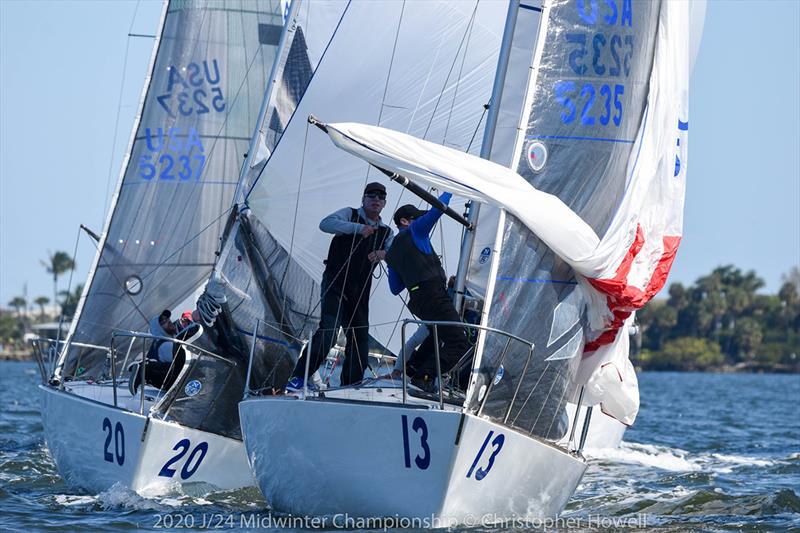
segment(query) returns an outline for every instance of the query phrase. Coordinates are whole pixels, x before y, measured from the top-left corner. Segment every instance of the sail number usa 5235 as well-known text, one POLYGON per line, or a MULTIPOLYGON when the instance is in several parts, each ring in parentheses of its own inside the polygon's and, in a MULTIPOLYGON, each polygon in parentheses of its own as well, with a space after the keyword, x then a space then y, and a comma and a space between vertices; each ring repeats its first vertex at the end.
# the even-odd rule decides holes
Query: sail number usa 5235
POLYGON ((560 79, 553 84, 553 94, 556 101, 562 105, 561 120, 563 124, 574 124, 582 126, 619 127, 622 122, 624 107, 625 82, 630 75, 633 56, 635 52, 633 27, 633 12, 631 0, 575 0, 574 8, 577 12, 577 22, 571 30, 564 33, 561 44, 566 50, 566 79, 560 79))

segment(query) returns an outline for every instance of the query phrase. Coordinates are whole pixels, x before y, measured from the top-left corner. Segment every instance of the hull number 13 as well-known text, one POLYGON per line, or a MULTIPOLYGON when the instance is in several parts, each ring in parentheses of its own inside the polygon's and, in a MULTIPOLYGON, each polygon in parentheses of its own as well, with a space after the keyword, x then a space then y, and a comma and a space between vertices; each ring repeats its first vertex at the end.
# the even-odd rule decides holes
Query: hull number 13
MULTIPOLYGON (((430 448, 428 442, 428 429, 424 419, 420 417, 415 417, 411 425, 411 429, 419 435, 419 445, 423 455, 417 454, 414 460, 414 464, 421 470, 426 470, 430 465, 431 457, 430 448)), ((402 431, 404 450, 404 459, 406 468, 411 468, 411 452, 410 448, 408 418, 406 415, 402 415, 402 431)))
POLYGON ((503 434, 499 433, 492 439, 495 431, 489 431, 468 472, 465 478, 471 478, 474 471, 474 478, 479 481, 485 478, 494 465, 495 460, 503 446, 505 438, 503 434), (475 470, 491 440, 492 449, 488 458, 488 462, 485 467, 480 467, 475 470))

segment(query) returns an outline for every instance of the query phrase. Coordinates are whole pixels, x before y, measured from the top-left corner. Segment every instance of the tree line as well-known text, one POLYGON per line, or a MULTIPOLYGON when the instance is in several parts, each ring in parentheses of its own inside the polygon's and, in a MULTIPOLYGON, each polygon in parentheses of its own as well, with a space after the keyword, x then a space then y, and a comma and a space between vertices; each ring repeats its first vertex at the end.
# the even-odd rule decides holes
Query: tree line
POLYGON ((743 272, 732 265, 717 267, 709 274, 698 279, 690 287, 676 282, 669 286, 667 299, 654 300, 638 313, 639 333, 634 343, 633 359, 641 368, 656 370, 735 370, 800 371, 800 269, 795 267, 783 277, 783 282, 777 294, 762 294, 758 292, 765 284, 753 271, 743 272))
POLYGON ((57 321, 63 317, 67 322, 75 312, 84 286, 80 283, 72 290, 59 290, 58 283, 61 276, 74 270, 76 266, 74 259, 66 252, 58 251, 54 253, 48 253, 47 259, 40 262, 47 273, 52 276, 53 284, 53 297, 41 295, 35 298, 30 303, 24 296, 15 296, 8 302, 8 306, 14 310, 14 315, 8 314, 0 314, 0 343, 8 349, 13 348, 20 349, 24 348, 21 343, 24 334, 33 323, 39 323, 53 320, 57 321), (35 318, 26 313, 32 303, 39 307, 39 314, 35 318), (55 314, 45 312, 45 307, 52 302, 58 307, 55 314))
MULTIPOLYGON (((637 315, 638 331, 632 343, 632 358, 639 367, 648 370, 730 370, 800 371, 800 268, 794 267, 783 278, 783 283, 776 295, 758 293, 766 284, 753 271, 743 272, 731 264, 717 268, 688 287, 676 282, 669 286, 667 299, 653 299, 637 315)), ((72 290, 58 290, 58 283, 61 276, 75 269, 75 261, 67 252, 56 251, 41 263, 53 280, 53 299, 40 295, 31 302, 39 307, 38 322, 72 318, 83 290, 81 283, 72 290), (44 307, 52 301, 59 305, 59 313, 47 315, 44 307)), ((29 302, 20 295, 7 302, 17 315, 0 314, 0 343, 19 344, 32 321, 27 311, 29 302)))

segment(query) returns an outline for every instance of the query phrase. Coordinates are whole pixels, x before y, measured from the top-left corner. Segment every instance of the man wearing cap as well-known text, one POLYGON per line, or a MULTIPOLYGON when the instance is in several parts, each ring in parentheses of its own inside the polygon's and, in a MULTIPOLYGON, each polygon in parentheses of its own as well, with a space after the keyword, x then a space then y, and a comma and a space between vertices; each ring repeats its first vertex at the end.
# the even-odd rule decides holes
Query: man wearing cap
MULTIPOLYGON (((170 310, 165 309, 157 316, 152 318, 149 323, 150 333, 158 338, 152 341, 146 357, 146 368, 145 377, 147 383, 166 391, 173 385, 185 363, 185 353, 180 343, 174 343, 168 339, 173 338, 190 343, 197 339, 202 333, 202 328, 199 323, 194 322, 193 311, 185 311, 177 321, 170 321, 172 315, 170 310)), ((141 361, 136 361, 127 366, 130 373, 128 385, 131 395, 135 395, 140 385, 141 376, 140 367, 141 361)))
MULTIPOLYGON (((395 296, 407 287, 409 294, 408 309, 421 320, 461 322, 460 317, 446 289, 447 279, 439 258, 432 246, 430 236, 434 226, 443 215, 443 211, 435 207, 426 212, 410 204, 399 207, 393 216, 399 231, 386 256, 390 289, 395 296)), ((438 337, 442 347, 440 352, 442 374, 452 369, 469 348, 463 328, 455 326, 438 326, 438 337)), ((418 379, 433 378, 436 372, 435 361, 429 354, 423 361, 408 362, 414 377, 418 379)), ((449 202, 452 194, 445 192, 439 198, 446 206, 449 202)))
MULTIPOLYGON (((340 326, 344 328, 347 341, 341 377, 341 385, 348 385, 360 382, 368 362, 369 337, 368 333, 369 301, 373 269, 385 257, 394 233, 380 218, 380 214, 386 203, 386 188, 382 183, 372 182, 365 187, 361 208, 343 208, 325 217, 319 224, 320 230, 334 235, 329 248, 321 285, 321 318, 319 327, 312 337, 309 366, 309 377, 317 370, 333 345, 340 326)), ((302 390, 307 355, 305 351, 298 361, 287 385, 287 390, 302 390)))

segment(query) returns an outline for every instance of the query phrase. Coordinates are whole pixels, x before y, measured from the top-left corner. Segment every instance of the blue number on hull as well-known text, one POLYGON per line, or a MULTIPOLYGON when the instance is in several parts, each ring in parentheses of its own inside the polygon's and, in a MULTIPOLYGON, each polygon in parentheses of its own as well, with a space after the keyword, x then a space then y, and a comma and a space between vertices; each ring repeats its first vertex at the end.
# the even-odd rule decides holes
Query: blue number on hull
POLYGON ((505 438, 502 433, 498 433, 496 437, 492 440, 492 437, 495 431, 489 431, 472 464, 466 476, 469 479, 472 475, 474 471, 475 475, 475 479, 479 481, 485 478, 492 468, 496 457, 502 449, 505 438), (490 440, 493 448, 486 467, 475 470, 490 440))
POLYGON ((106 417, 103 421, 103 430, 108 432, 106 436, 105 444, 104 449, 104 460, 108 462, 114 462, 114 457, 112 453, 108 451, 108 449, 112 439, 112 426, 110 420, 106 417))
POLYGON ((191 445, 189 439, 182 439, 173 447, 173 451, 177 451, 180 449, 179 453, 165 463, 158 475, 164 477, 172 478, 177 470, 170 468, 171 465, 180 460, 186 453, 191 445))
POLYGON ((185 480, 191 477, 196 472, 204 458, 208 450, 208 446, 207 442, 202 442, 196 446, 187 459, 181 471, 181 478, 185 480), (193 466, 191 468, 190 466, 198 453, 200 454, 193 466))
MULTIPOLYGON (((197 470, 205 457, 208 450, 208 442, 200 442, 192 451, 183 466, 180 475, 181 479, 186 480, 190 478, 197 470), (195 461, 193 465, 189 466, 195 461)), ((176 472, 176 468, 171 468, 171 466, 182 459, 191 447, 191 443, 189 439, 181 439, 173 448, 174 451, 178 451, 178 453, 166 462, 161 469, 158 476, 172 478, 176 472)))
POLYGON ((106 433, 106 438, 104 446, 104 460, 112 463, 116 460, 117 464, 120 466, 124 465, 125 455, 124 428, 119 421, 112 427, 111 420, 107 417, 103 419, 102 428, 106 433), (114 440, 113 454, 109 449, 112 439, 114 440))
MULTIPOLYGON (((430 465, 431 457, 430 448, 428 442, 428 429, 424 419, 420 417, 416 417, 413 421, 412 426, 413 431, 419 434, 420 442, 424 455, 415 457, 414 462, 420 470, 426 470, 430 465)), ((405 465, 406 469, 411 467, 409 439, 408 420, 406 415, 401 415, 405 465)))

